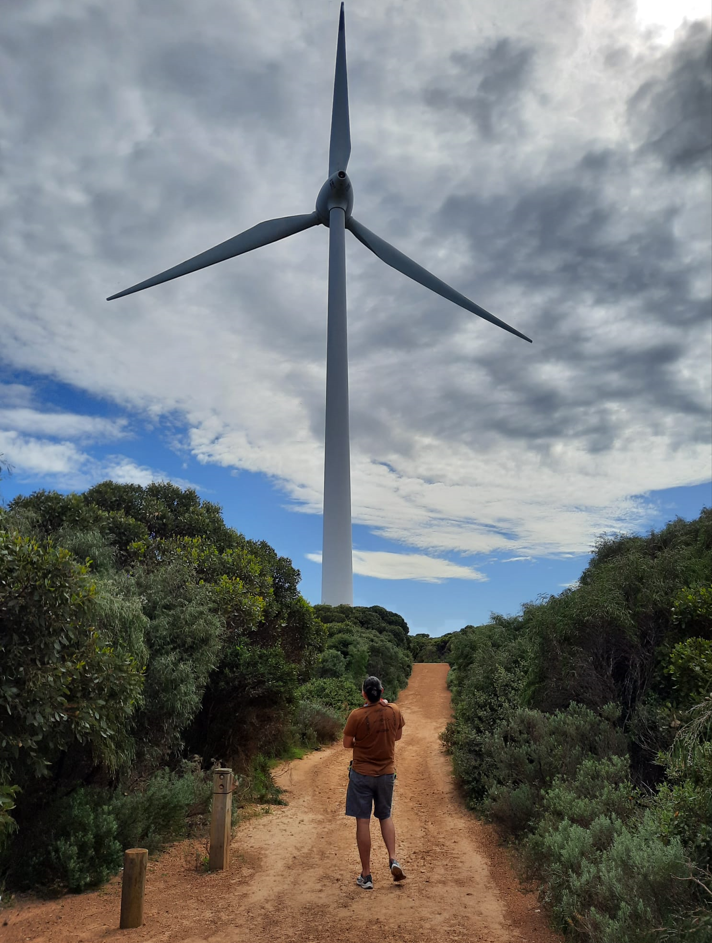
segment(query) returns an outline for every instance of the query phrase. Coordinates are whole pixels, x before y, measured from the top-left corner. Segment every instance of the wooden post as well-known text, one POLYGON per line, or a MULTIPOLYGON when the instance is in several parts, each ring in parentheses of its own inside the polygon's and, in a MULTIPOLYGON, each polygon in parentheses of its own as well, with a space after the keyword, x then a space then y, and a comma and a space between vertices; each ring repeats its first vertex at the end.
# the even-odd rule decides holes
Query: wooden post
POLYGON ((120 922, 120 929, 140 928, 143 924, 145 882, 148 853, 147 849, 135 848, 126 850, 124 854, 124 865, 122 887, 120 922))
POLYGON ((228 769, 215 769, 213 773, 213 798, 210 833, 209 871, 229 869, 230 861, 231 826, 233 779, 233 772, 228 769))

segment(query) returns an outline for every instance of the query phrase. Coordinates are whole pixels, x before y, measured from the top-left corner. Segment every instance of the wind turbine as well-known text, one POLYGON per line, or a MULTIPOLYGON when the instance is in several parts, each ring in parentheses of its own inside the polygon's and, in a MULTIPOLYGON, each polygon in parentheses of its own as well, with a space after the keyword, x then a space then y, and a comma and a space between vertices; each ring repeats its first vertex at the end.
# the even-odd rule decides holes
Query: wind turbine
POLYGON ((333 99, 328 178, 319 191, 315 211, 310 214, 268 220, 176 266, 109 297, 109 301, 159 284, 264 246, 318 225, 325 225, 329 230, 327 357, 322 571, 322 602, 333 605, 343 604, 352 605, 353 595, 347 333, 345 254, 345 229, 349 229, 358 240, 385 263, 453 303, 531 343, 529 338, 456 291, 361 224, 352 216, 353 192, 347 169, 351 149, 344 20, 344 5, 342 1, 340 12, 333 99))

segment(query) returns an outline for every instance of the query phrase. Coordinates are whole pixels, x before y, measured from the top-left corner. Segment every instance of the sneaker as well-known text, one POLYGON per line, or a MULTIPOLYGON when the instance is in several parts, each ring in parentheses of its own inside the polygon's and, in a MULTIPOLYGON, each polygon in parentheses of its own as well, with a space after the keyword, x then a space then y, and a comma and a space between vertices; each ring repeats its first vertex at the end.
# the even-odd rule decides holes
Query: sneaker
POLYGON ((390 864, 390 870, 395 881, 400 881, 406 878, 402 868, 396 859, 393 859, 390 864))
POLYGON ((361 875, 358 876, 357 881, 358 886, 364 889, 373 889, 373 883, 371 874, 367 875, 369 876, 364 877, 361 875))

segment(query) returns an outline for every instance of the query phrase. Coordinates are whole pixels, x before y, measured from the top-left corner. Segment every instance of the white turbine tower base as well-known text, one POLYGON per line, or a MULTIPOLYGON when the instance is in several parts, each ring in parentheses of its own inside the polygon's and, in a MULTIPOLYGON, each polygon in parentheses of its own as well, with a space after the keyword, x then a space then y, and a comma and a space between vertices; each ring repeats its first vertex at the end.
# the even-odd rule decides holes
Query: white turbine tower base
POLYGON ((113 300, 237 256, 321 224, 329 228, 329 256, 326 401, 322 568, 322 602, 333 605, 353 603, 347 322, 345 255, 345 230, 349 229, 358 240, 385 263, 436 293, 480 317, 531 343, 530 339, 467 298, 420 266, 361 224, 352 216, 353 190, 347 172, 351 149, 344 19, 344 6, 342 2, 339 21, 329 157, 329 176, 318 194, 315 213, 268 220, 170 269, 111 296, 106 300, 113 300))

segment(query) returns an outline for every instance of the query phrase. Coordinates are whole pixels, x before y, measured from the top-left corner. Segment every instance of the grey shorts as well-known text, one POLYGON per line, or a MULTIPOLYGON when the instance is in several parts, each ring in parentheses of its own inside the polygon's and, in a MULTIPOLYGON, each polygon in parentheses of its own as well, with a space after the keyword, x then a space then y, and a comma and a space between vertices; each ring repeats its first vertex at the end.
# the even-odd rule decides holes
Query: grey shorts
POLYGON ((378 776, 371 776, 360 774, 352 769, 349 773, 349 781, 346 799, 346 815, 363 819, 370 819, 373 805, 375 817, 380 820, 389 818, 391 814, 395 774, 385 774, 378 776))

